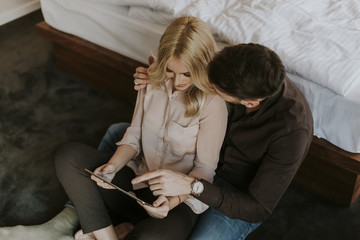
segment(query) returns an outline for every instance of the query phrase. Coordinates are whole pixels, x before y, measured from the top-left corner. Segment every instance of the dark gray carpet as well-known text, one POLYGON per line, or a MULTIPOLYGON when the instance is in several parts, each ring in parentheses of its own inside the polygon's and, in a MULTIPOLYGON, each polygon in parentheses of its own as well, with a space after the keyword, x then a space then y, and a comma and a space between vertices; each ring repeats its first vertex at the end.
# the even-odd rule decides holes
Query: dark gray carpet
MULTIPOLYGON (((37 36, 34 25, 42 20, 41 11, 37 12, 0 27, 0 217, 0 227, 21 224, 35 224, 44 222, 61 210, 66 197, 54 174, 53 161, 53 153, 61 143, 72 140, 83 142, 96 147, 107 128, 112 122, 130 121, 133 107, 114 97, 60 71, 54 65, 52 57, 52 49, 49 43, 37 36)), ((272 216, 246 239, 251 240, 302 240, 306 239, 317 240, 336 240, 340 239, 351 240, 360 240, 360 204, 358 199, 351 208, 337 205, 319 196, 296 184, 291 185, 272 216)))
POLYGON ((116 98, 62 72, 55 67, 52 55, 52 46, 36 34, 35 24, 42 20, 42 12, 38 11, 23 18, 0 27, 0 153, 0 226, 20 224, 33 224, 43 222, 57 213, 63 206, 66 197, 55 176, 53 164, 53 154, 60 144, 67 141, 80 141, 96 147, 107 128, 112 122, 131 121, 133 107, 116 98))

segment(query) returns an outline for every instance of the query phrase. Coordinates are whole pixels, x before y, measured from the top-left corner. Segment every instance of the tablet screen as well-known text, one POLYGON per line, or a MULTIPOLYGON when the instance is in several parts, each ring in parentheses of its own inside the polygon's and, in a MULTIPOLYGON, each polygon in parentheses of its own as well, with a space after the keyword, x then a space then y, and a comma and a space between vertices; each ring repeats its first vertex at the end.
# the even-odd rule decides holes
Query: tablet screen
POLYGON ((100 179, 113 187, 118 190, 130 197, 140 202, 140 203, 145 205, 152 206, 152 204, 150 204, 140 199, 131 193, 119 187, 112 183, 107 179, 105 177, 95 173, 85 168, 84 170, 88 173, 95 176, 96 177, 100 179))

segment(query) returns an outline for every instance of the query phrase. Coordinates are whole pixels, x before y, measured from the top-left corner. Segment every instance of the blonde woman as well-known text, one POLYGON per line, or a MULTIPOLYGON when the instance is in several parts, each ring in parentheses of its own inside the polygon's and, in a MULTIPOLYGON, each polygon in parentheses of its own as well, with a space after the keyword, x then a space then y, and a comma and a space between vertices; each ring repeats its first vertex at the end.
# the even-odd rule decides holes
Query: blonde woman
POLYGON ((132 179, 149 171, 164 169, 179 171, 194 177, 212 182, 217 164, 227 124, 227 111, 225 102, 213 92, 208 83, 206 67, 215 54, 215 43, 208 26, 199 19, 192 17, 182 17, 171 23, 161 37, 156 62, 149 67, 148 72, 151 82, 147 87, 139 91, 132 122, 111 158, 93 148, 77 143, 68 143, 58 150, 55 158, 57 175, 70 199, 74 204, 80 220, 81 229, 74 237, 78 239, 118 239, 121 231, 117 231, 113 226, 119 223, 130 222, 133 229, 127 227, 125 239, 186 239, 195 223, 199 213, 205 211, 207 206, 190 196, 186 195, 170 197, 162 195, 155 196, 151 193, 157 189, 146 184, 134 185, 130 183, 132 179), (115 184, 134 193, 143 200, 152 203, 152 206, 142 205, 117 190, 107 189, 111 187, 93 176, 93 181, 83 173, 84 167, 106 176, 115 184))

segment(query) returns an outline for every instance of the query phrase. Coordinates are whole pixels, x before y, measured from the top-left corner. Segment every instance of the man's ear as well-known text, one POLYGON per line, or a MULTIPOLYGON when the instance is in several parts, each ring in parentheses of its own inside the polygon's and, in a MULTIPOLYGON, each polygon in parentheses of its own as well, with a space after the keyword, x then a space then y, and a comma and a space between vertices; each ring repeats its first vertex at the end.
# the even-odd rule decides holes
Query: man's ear
POLYGON ((262 99, 248 100, 246 100, 246 107, 251 108, 257 107, 260 103, 263 99, 264 101, 263 97, 262 99))
POLYGON ((149 66, 154 63, 155 63, 155 60, 154 56, 150 55, 152 56, 149 56, 148 60, 149 64, 149 66))
POLYGON ((253 108, 258 106, 260 104, 258 103, 260 102, 251 100, 246 102, 246 107, 249 108, 253 108))

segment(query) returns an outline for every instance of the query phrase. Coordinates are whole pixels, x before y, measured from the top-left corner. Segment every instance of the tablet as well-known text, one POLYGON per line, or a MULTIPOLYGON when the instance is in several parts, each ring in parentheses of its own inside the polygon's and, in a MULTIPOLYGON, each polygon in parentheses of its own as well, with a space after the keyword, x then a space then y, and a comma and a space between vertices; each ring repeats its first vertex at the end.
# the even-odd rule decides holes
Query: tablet
POLYGON ((140 199, 131 193, 119 187, 112 183, 107 179, 105 177, 95 173, 85 168, 84 170, 88 173, 95 176, 96 177, 100 179, 113 187, 126 195, 136 200, 142 204, 145 205, 153 207, 152 204, 150 204, 140 199))

